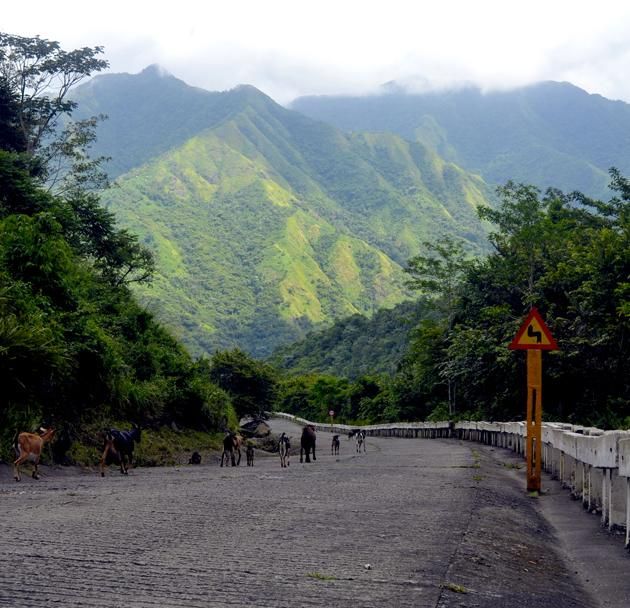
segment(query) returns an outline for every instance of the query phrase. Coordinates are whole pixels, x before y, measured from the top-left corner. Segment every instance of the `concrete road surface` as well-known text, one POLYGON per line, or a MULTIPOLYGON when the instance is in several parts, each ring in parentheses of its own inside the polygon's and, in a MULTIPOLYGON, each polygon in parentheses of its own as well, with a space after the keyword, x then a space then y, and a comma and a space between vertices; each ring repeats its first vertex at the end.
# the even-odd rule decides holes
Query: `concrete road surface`
MULTIPOLYGON (((112 468, 105 479, 74 469, 53 470, 42 466, 42 479, 36 482, 26 475, 19 484, 12 481, 9 467, 0 467, 0 606, 123 607, 127 608, 248 606, 269 607, 342 606, 347 607, 535 607, 558 608, 599 606, 559 548, 555 534, 532 499, 525 496, 519 475, 486 448, 450 440, 367 439, 366 453, 356 454, 354 442, 342 437, 340 456, 330 456, 330 435, 318 433, 317 462, 302 464, 292 455, 290 468, 280 469, 279 457, 257 453, 254 467, 220 467, 216 463, 170 468, 135 469, 125 478, 112 468)), ((272 420, 273 432, 288 431, 297 447, 300 429, 286 421, 272 420)))

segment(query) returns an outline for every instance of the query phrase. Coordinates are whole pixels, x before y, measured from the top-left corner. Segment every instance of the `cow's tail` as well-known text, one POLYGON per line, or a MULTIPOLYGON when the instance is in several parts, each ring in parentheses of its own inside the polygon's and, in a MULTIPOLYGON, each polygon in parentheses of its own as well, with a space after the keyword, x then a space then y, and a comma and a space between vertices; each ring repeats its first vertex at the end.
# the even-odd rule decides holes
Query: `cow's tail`
POLYGON ((19 431, 15 433, 13 440, 13 447, 15 454, 16 458, 20 458, 19 441, 19 431))

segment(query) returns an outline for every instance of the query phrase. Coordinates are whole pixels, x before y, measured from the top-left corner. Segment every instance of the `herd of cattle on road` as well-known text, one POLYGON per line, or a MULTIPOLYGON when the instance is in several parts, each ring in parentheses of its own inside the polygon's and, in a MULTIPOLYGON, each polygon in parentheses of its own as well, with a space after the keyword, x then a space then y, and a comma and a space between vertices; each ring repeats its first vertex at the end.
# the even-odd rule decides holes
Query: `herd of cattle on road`
MULTIPOLYGON (((103 451, 99 465, 101 476, 105 477, 105 466, 112 464, 120 465, 120 473, 126 475, 132 463, 135 444, 141 441, 141 429, 134 425, 132 429, 127 430, 109 429, 105 432, 103 451)), ((39 480, 38 466, 44 444, 51 441, 55 434, 55 428, 41 428, 38 433, 21 432, 16 436, 15 445, 16 459, 14 463, 14 479, 20 481, 20 465, 27 461, 33 462, 34 466, 32 477, 39 480)), ((235 432, 227 431, 224 438, 220 466, 240 466, 243 437, 235 432)), ((313 425, 305 425, 300 440, 300 462, 311 463, 311 458, 316 461, 316 431, 313 425)), ((278 450, 280 457, 281 467, 288 467, 290 463, 290 439, 283 431, 278 442, 278 450)), ((355 438, 356 452, 366 451, 366 434, 364 430, 357 429, 348 432, 348 439, 355 438)), ((246 450, 247 466, 254 466, 254 447, 247 443, 246 450)), ((331 447, 331 455, 338 455, 340 447, 339 435, 333 435, 331 447)), ((188 464, 201 464, 201 457, 198 452, 193 452, 188 464)))

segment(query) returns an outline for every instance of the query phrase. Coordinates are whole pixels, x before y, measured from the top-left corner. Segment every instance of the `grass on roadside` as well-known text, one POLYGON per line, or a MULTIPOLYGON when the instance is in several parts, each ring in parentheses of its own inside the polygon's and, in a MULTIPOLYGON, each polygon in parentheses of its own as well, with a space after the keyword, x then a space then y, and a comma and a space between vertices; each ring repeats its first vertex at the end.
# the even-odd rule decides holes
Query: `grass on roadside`
MULTIPOLYGON (((192 452, 197 450, 202 456, 202 463, 210 453, 219 451, 222 447, 223 433, 209 433, 201 431, 187 429, 175 430, 169 427, 162 427, 158 429, 143 429, 140 443, 136 444, 134 452, 134 465, 141 466, 168 466, 186 464, 192 452)), ((97 466, 102 454, 103 430, 99 428, 83 434, 80 438, 72 443, 67 455, 73 464, 83 466, 97 466)), ((132 427, 127 423, 118 423, 103 427, 127 429, 132 427)))
POLYGON ((468 593, 468 591, 464 586, 448 582, 444 583, 443 583, 439 586, 443 589, 446 589, 451 591, 455 593, 466 594, 468 593))
POLYGON ((326 575, 318 572, 310 572, 306 574, 306 576, 317 580, 326 581, 331 581, 336 580, 338 579, 334 576, 330 575, 326 575))

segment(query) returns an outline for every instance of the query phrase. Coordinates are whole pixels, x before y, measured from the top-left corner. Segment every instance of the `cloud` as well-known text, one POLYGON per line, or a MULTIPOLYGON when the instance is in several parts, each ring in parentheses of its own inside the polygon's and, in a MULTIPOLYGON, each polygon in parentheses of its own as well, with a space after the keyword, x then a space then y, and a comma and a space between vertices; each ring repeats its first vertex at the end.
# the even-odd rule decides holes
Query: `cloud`
POLYGON ((65 48, 104 45, 113 71, 136 72, 155 62, 192 84, 217 91, 243 83, 253 84, 283 103, 300 94, 363 93, 375 90, 383 82, 395 80, 441 88, 471 81, 484 88, 507 88, 543 79, 570 80, 592 92, 596 91, 630 101, 630 88, 622 76, 629 71, 627 33, 630 29, 630 4, 620 0, 599 0, 596 5, 585 0, 531 0, 521 3, 492 0, 443 0, 439 3, 419 0, 321 0, 311 3, 282 0, 233 0, 225 2, 113 0, 96 12, 89 9, 90 4, 76 0, 31 0, 28 12, 13 3, 3 8, 3 28, 12 33, 41 36, 60 41, 65 48))

